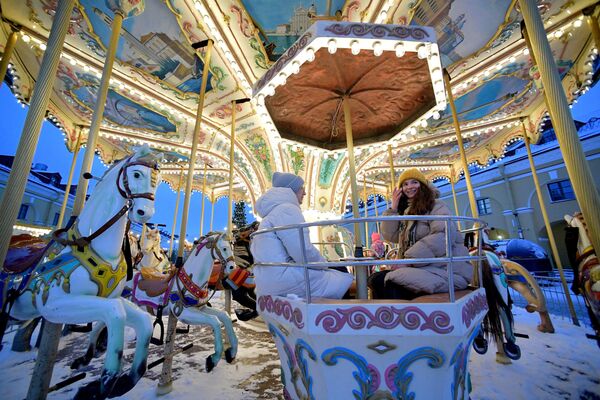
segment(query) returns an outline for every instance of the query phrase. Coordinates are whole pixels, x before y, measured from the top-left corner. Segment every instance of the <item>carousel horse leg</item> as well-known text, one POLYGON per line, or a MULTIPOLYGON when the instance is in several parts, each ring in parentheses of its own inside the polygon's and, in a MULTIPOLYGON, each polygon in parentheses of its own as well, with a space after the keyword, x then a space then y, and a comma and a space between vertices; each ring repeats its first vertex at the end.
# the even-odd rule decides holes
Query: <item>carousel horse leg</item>
POLYGON ((56 323, 83 324, 97 320, 103 321, 108 329, 108 344, 103 371, 100 378, 80 387, 74 398, 79 400, 96 399, 104 399, 109 395, 118 379, 120 371, 123 352, 124 332, 126 316, 126 311, 120 299, 110 299, 87 295, 76 295, 60 296, 51 292, 50 296, 45 305, 39 308, 41 313, 48 321, 56 323))
POLYGON ((230 347, 225 350, 225 357, 227 362, 230 363, 234 360, 237 354, 238 344, 238 340, 234 330, 232 322, 230 317, 223 311, 212 308, 205 307, 202 311, 206 312, 208 314, 216 316, 223 325, 225 330, 230 347))
MULTIPOLYGON (((213 315, 210 315, 198 309, 190 308, 185 308, 179 317, 178 316, 179 321, 192 325, 208 325, 212 328, 215 339, 214 342, 215 352, 206 358, 206 371, 211 372, 213 368, 217 365, 221 358, 223 353, 223 346, 221 330, 221 325, 218 318, 213 315)), ((208 307, 204 307, 206 310, 208 307)))
POLYGON ((123 395, 133 388, 145 373, 147 368, 148 349, 152 332, 152 321, 150 315, 128 300, 124 299, 120 299, 124 307, 126 314, 126 325, 133 328, 136 334, 136 343, 134 356, 131 368, 129 373, 121 373, 110 394, 110 398, 123 395))
POLYGON ((26 352, 31 350, 31 338, 35 330, 41 319, 40 317, 27 321, 21 325, 14 337, 11 349, 11 351, 20 352, 26 352))
POLYGON ((519 264, 510 260, 502 259, 502 263, 506 273, 509 286, 521 294, 527 300, 528 304, 525 309, 531 313, 536 311, 539 313, 541 321, 537 328, 540 332, 549 333, 554 333, 555 331, 547 309, 545 296, 533 276, 523 267, 519 264), (526 282, 526 284, 521 281, 515 279, 511 279, 511 275, 521 276, 526 282))
POLYGON ((90 333, 88 337, 89 341, 88 347, 86 353, 82 356, 77 358, 71 363, 70 368, 73 369, 78 369, 82 366, 87 366, 90 362, 96 355, 98 347, 97 343, 101 333, 107 327, 103 322, 99 321, 93 325, 92 331, 90 333))

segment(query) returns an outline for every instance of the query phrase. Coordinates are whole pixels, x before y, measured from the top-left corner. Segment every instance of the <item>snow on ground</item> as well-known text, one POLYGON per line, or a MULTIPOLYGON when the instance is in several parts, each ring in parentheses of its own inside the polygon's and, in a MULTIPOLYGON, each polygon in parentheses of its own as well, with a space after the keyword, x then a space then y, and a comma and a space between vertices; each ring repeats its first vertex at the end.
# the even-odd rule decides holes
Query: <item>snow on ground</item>
MULTIPOLYGON (((538 316, 527 313, 524 309, 515 308, 515 324, 517 333, 528 334, 530 339, 518 338, 517 342, 521 346, 522 358, 510 365, 501 365, 495 362, 495 348, 492 344, 487 354, 479 355, 472 351, 470 358, 473 389, 471 399, 600 399, 600 348, 584 336, 591 330, 573 326, 566 320, 554 319, 556 334, 545 334, 537 331, 538 316)), ((171 393, 160 398, 166 400, 188 398, 208 400, 215 399, 283 399, 278 356, 270 335, 262 323, 255 321, 246 323, 238 321, 235 325, 240 345, 236 361, 230 365, 223 359, 211 373, 205 373, 205 358, 213 351, 211 331, 206 328, 192 327, 189 334, 179 334, 176 342, 179 347, 193 341, 194 347, 185 353, 175 356, 173 366, 174 387, 171 393)), ((8 334, 4 340, 5 347, 0 354, 0 387, 2 391, 1 399, 21 399, 25 397, 35 359, 35 353, 16 353, 10 351, 10 343, 14 334, 8 334)), ((73 359, 83 354, 87 346, 86 334, 74 333, 62 339, 52 381, 52 384, 75 374, 68 366, 73 359)), ((156 399, 155 389, 161 370, 160 365, 148 371, 136 387, 123 398, 132 399, 156 399)), ((86 379, 50 394, 49 399, 71 399, 78 385, 97 376, 102 366, 102 358, 93 361, 91 365, 81 370, 87 372, 86 379)), ((127 332, 128 344, 125 353, 126 368, 131 361, 133 350, 133 332, 127 332)), ((151 345, 149 363, 162 356, 162 349, 151 345)))

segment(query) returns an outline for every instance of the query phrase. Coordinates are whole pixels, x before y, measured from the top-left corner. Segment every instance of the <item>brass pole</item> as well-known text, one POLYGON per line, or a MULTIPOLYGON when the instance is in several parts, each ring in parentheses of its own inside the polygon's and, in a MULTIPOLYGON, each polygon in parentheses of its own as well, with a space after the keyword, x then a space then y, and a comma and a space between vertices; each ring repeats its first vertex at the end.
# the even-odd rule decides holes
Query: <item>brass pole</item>
POLYGON ((181 191, 183 179, 184 170, 185 169, 181 168, 177 190, 176 202, 175 207, 173 218, 172 227, 169 250, 169 259, 171 259, 173 247, 174 237, 176 228, 178 211, 179 210, 179 206, 181 191))
MULTIPOLYGON (((201 131, 202 114, 203 110, 208 79, 210 62, 213 45, 213 41, 209 39, 198 44, 198 47, 193 46, 195 49, 206 45, 206 50, 204 56, 204 63, 195 124, 190 152, 190 157, 187 175, 185 192, 176 263, 176 267, 180 268, 183 264, 187 223, 188 218, 194 171, 197 155, 197 149, 201 131)), ((160 395, 168 393, 172 390, 172 356, 174 345, 174 341, 176 322, 176 317, 170 313, 169 316, 166 339, 164 347, 164 355, 165 359, 159 380, 157 391, 160 395)))
POLYGON ((387 207, 390 208, 391 206, 390 188, 387 185, 386 188, 386 197, 387 207))
POLYGON ((228 231, 228 236, 229 240, 233 240, 232 229, 233 221, 232 223, 233 189, 234 163, 235 135, 235 126, 236 108, 236 104, 235 100, 231 102, 232 110, 232 118, 231 122, 230 145, 229 170, 229 176, 228 199, 228 219, 227 223, 228 231))
POLYGON ((595 249, 600 249, 600 197, 594 185, 589 183, 594 181, 574 124, 553 56, 539 12, 534 1, 530 0, 518 0, 531 44, 530 52, 534 54, 538 65, 544 89, 547 104, 568 174, 577 200, 586 221, 591 242, 595 249))
POLYGON ((3 54, 2 58, 0 62, 0 88, 2 85, 7 71, 8 65, 12 56, 13 51, 18 38, 20 28, 15 26, 11 24, 11 32, 8 37, 5 45, 3 54))
POLYGON ((595 48, 600 52, 600 28, 598 22, 598 16, 594 15, 595 10, 597 5, 595 4, 582 9, 582 13, 586 18, 588 24, 592 32, 592 35, 594 40, 595 48))
POLYGON ((78 134, 77 139, 73 153, 71 166, 70 167, 67 183, 65 188, 65 192, 58 219, 57 223, 55 227, 57 229, 61 227, 65 216, 73 177, 78 155, 80 150, 81 144, 82 128, 78 126, 78 134))
POLYGON ((573 323, 579 327, 579 322, 576 314, 568 286, 564 274, 563 266, 559 255, 554 235, 546 208, 542 192, 530 146, 530 139, 527 132, 524 121, 521 120, 524 134, 524 139, 533 179, 544 222, 548 235, 550 245, 559 273, 564 292, 566 295, 567 302, 573 323))
POLYGON ((143 246, 145 242, 145 238, 147 230, 147 226, 144 222, 144 224, 142 224, 142 229, 140 239, 140 246, 143 246))
POLYGON ((391 182, 392 192, 395 187, 395 173, 393 155, 392 150, 392 146, 388 144, 388 155, 390 166, 391 182))
POLYGON ((97 140, 99 135, 99 131, 103 118, 110 80, 119 40, 122 24, 124 18, 123 14, 116 12, 111 25, 111 35, 104 65, 96 102, 92 119, 88 134, 84 156, 80 170, 80 174, 73 208, 72 215, 79 215, 85 203, 89 181, 82 176, 87 172, 90 172, 95 154, 97 140))
MULTIPOLYGON (((458 216, 460 215, 459 210, 456 192, 453 178, 454 180, 454 169, 452 165, 451 168, 450 177, 450 181, 453 197, 454 206, 456 215, 458 216)), ((460 221, 457 221, 457 225, 459 230, 461 230, 461 228, 460 221)))
POLYGON ((213 227, 215 203, 214 193, 211 193, 211 210, 210 229, 211 233, 213 231, 213 227))
MULTIPOLYGON (((363 185, 364 207, 364 217, 367 218, 368 216, 368 203, 367 190, 366 175, 363 175, 363 185)), ((369 237, 368 222, 364 222, 365 230, 365 245, 368 249, 369 245, 369 237)))
MULTIPOLYGON (((0 268, 4 263, 14 224, 16 220, 29 175, 32 161, 38 142, 42 123, 46 113, 62 50, 75 0, 58 0, 47 44, 40 67, 39 72, 13 164, 0 206, 2 217, 0 221, 0 268)), ((44 326, 41 343, 38 352, 34 369, 32 373, 27 395, 28 400, 46 399, 56 358, 62 325, 47 322, 44 326)))
MULTIPOLYGON (((375 182, 373 179, 372 183, 372 187, 374 202, 375 211, 375 215, 378 219, 379 214, 378 211, 378 204, 376 191, 375 186, 375 182)), ((378 221, 376 224, 376 227, 377 233, 380 233, 380 225, 378 221)))
POLYGON ((456 136, 462 164, 464 171, 467 190, 472 215, 475 219, 479 217, 469 170, 463 141, 459 122, 453 96, 452 89, 450 82, 450 77, 447 71, 444 69, 444 81, 446 88, 448 98, 448 102, 452 113, 454 127, 456 132, 456 136))
POLYGON ((207 169, 207 165, 205 162, 204 168, 203 179, 203 183, 201 195, 201 215, 200 224, 199 237, 203 237, 204 214, 205 208, 205 198, 206 184, 207 176, 206 178, 207 169))
MULTIPOLYGON (((348 97, 344 95, 343 100, 344 118, 348 153, 349 167, 349 174, 352 192, 353 218, 359 218, 359 191, 357 183, 354 152, 352 128, 351 115, 351 111, 348 97)), ((357 286, 357 299, 368 299, 367 284, 367 270, 366 266, 356 266, 355 270, 357 286)), ((362 257, 363 254, 361 234, 359 224, 355 222, 354 230, 355 257, 362 257)))

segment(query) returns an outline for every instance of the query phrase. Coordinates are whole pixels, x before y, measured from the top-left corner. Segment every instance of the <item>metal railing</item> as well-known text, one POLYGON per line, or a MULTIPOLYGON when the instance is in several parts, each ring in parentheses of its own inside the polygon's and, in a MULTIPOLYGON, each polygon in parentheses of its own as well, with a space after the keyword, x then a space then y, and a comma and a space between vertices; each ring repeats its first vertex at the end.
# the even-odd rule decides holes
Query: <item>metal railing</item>
POLYGON ((453 274, 453 263, 458 261, 477 262, 479 282, 480 285, 482 281, 481 261, 486 258, 481 249, 481 235, 477 235, 478 239, 477 255, 459 256, 454 256, 452 250, 452 236, 449 227, 452 221, 473 223, 472 229, 461 230, 465 232, 473 232, 483 230, 488 225, 484 220, 468 217, 423 215, 425 216, 409 215, 391 216, 368 217, 338 220, 330 220, 288 225, 259 230, 251 234, 251 239, 264 234, 294 229, 298 230, 299 242, 301 249, 301 262, 255 262, 253 267, 288 267, 303 268, 306 288, 306 299, 308 303, 312 303, 309 274, 309 269, 325 269, 331 267, 355 267, 355 269, 381 265, 388 266, 441 263, 447 264, 448 280, 450 302, 454 302, 455 298, 453 274), (446 251, 444 257, 421 258, 385 259, 381 260, 373 259, 351 258, 338 261, 306 262, 306 245, 304 239, 304 229, 315 226, 339 226, 372 222, 384 222, 386 221, 443 221, 445 225, 445 245, 446 251))

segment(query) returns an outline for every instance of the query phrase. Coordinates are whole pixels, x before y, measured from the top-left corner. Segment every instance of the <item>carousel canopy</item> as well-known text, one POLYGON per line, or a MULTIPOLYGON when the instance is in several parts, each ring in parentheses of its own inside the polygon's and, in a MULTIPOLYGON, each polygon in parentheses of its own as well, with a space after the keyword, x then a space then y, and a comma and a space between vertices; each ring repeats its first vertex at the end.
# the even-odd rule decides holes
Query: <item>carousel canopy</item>
MULTIPOLYGON (((216 198, 227 194, 232 100, 252 96, 252 102, 236 104, 235 181, 234 197, 252 202, 269 186, 273 171, 288 171, 302 175, 309 191, 306 208, 342 213, 349 192, 348 165, 343 122, 339 119, 339 95, 349 95, 356 119, 356 171, 385 196, 390 180, 387 146, 391 146, 397 174, 404 165, 418 165, 431 177, 458 177, 461 169, 456 138, 444 91, 435 87, 444 68, 449 72, 469 162, 486 165, 490 159, 502 157, 507 144, 523 135, 520 119, 525 116, 528 130, 535 134, 546 115, 538 69, 534 67, 520 29, 521 14, 514 0, 479 1, 475 0, 368 0, 266 1, 236 0, 140 0, 123 23, 97 150, 105 164, 131 153, 133 147, 144 142, 166 154, 163 179, 177 189, 180 170, 189 160, 205 51, 193 49, 192 44, 212 38, 215 48, 209 64, 210 72, 199 143, 194 190, 202 190, 206 165, 207 194, 216 198), (351 30, 344 37, 343 30, 360 22, 380 27, 366 32, 351 30)), ((108 46, 114 1, 79 0, 74 8, 50 102, 48 118, 64 132, 66 145, 73 150, 80 135, 85 144, 108 46)), ((582 9, 595 3, 591 0, 570 1, 537 1, 569 101, 573 101, 591 85, 596 52, 582 9)), ((55 12, 57 0, 0 0, 1 14, 0 44, 4 44, 11 30, 18 29, 20 34, 6 79, 18 102, 29 103, 33 92, 55 12)))

